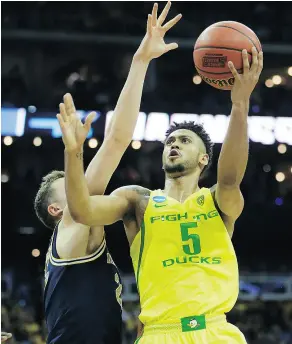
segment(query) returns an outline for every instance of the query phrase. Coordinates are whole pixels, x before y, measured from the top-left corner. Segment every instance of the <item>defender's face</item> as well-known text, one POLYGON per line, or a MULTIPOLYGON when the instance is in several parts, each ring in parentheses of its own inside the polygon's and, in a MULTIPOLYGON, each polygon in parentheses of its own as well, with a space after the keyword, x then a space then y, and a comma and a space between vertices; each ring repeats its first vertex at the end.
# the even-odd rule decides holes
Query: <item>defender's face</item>
POLYGON ((48 209, 47 209, 50 215, 57 218, 61 218, 64 209, 67 203, 66 199, 65 186, 65 179, 63 178, 58 178, 51 186, 52 189, 51 204, 49 204, 48 209))
POLYGON ((205 149, 202 140, 193 132, 189 130, 185 129, 180 129, 175 131, 166 139, 163 154, 163 166, 166 172, 182 172, 186 170, 194 169, 198 166, 201 154, 204 154, 205 149))

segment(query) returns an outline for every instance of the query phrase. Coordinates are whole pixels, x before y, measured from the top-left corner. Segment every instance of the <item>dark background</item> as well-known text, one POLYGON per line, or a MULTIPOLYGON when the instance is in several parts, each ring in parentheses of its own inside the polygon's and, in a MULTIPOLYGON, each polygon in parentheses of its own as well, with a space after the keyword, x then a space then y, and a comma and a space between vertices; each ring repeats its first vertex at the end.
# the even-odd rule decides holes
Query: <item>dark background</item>
MULTIPOLYGON (((147 15, 152 9, 152 2, 44 2, 2 2, 2 59, 1 63, 2 107, 28 107, 33 105, 42 111, 56 112, 63 95, 68 91, 72 94, 78 109, 101 111, 102 117, 114 107, 127 75, 132 56, 144 34, 147 15)), ((171 31, 169 41, 178 41, 180 48, 151 63, 146 80, 141 108, 146 113, 152 111, 191 113, 229 114, 231 108, 230 93, 216 90, 204 83, 193 85, 193 78, 196 74, 192 59, 192 52, 196 37, 209 25, 220 20, 235 20, 250 26, 257 34, 263 45, 265 64, 260 82, 252 96, 250 115, 281 117, 292 117, 292 77, 287 74, 288 67, 292 66, 292 26, 290 4, 285 2, 173 2, 170 17, 182 12, 184 19, 171 31), (271 88, 265 87, 265 80, 279 74, 282 78, 282 84, 271 88)), ((13 145, 7 146, 2 143, 2 174, 9 177, 8 182, 2 182, 2 271, 11 273, 13 282, 13 296, 17 300, 25 297, 16 296, 19 286, 27 286, 29 294, 39 295, 33 299, 38 320, 42 318, 41 293, 40 284, 46 251, 51 232, 38 221, 33 211, 33 200, 43 175, 54 169, 63 169, 63 145, 61 139, 54 139, 47 135, 42 137, 42 145, 36 148, 33 144, 34 134, 25 135, 21 137, 14 137, 13 145), (36 258, 30 253, 36 248, 40 250, 40 256, 36 258)), ((279 154, 277 141, 274 145, 251 143, 248 168, 242 185, 242 189, 246 202, 244 211, 237 223, 233 240, 238 257, 240 272, 259 273, 282 273, 291 276, 292 266, 291 252, 292 232, 291 218, 292 202, 292 148, 288 144, 286 154, 279 154), (286 180, 281 183, 276 181, 275 174, 280 171, 285 172, 286 180), (270 171, 265 173, 263 167, 270 164, 270 171)), ((164 176, 161 167, 162 143, 143 142, 140 151, 129 147, 108 188, 107 193, 122 185, 137 184, 153 189, 163 186, 164 176)), ((124 273, 132 273, 127 243, 121 222, 107 228, 107 241, 114 259, 124 273)), ((201 184, 211 186, 216 182, 216 162, 222 145, 216 144, 213 165, 201 184)), ((85 144, 85 164, 89 163, 96 151, 85 144)), ((100 134, 97 138, 100 146, 103 138, 100 134)))

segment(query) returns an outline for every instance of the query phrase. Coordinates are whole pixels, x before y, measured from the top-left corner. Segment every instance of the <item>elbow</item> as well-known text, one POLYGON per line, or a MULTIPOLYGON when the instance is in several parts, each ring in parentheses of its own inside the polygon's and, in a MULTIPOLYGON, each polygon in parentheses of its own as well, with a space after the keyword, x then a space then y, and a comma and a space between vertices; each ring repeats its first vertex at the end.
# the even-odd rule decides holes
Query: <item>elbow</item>
POLYGON ((239 187, 241 181, 239 181, 236 174, 234 175, 229 175, 223 176, 218 178, 218 182, 220 185, 221 186, 227 189, 231 189, 235 187, 239 187))

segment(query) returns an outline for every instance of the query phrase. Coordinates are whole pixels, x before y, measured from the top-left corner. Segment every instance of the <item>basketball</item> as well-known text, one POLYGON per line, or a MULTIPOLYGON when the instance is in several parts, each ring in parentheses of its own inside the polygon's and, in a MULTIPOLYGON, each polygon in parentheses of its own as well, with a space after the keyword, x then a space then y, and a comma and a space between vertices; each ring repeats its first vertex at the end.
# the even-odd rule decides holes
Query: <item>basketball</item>
POLYGON ((251 64, 252 56, 252 47, 256 47, 258 53, 262 50, 260 41, 255 33, 248 27, 238 22, 230 21, 221 21, 210 26, 202 32, 195 43, 193 55, 195 67, 199 74, 206 83, 218 89, 225 90, 230 90, 234 83, 234 78, 228 66, 228 62, 232 61, 239 74, 242 73, 243 69, 242 54, 242 50, 247 49, 249 61, 251 64))

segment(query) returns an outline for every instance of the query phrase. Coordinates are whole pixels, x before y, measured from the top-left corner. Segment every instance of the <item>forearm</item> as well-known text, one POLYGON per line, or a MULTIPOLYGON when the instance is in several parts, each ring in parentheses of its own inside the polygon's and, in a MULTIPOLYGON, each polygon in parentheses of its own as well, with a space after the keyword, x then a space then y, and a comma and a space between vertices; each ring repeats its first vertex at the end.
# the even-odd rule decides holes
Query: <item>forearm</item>
POLYGON ((83 155, 83 150, 81 147, 79 150, 69 151, 65 150, 65 183, 67 203, 71 216, 75 220, 85 215, 90 212, 90 196, 88 188, 86 179, 84 174, 83 155))
POLYGON ((118 100, 110 126, 107 131, 104 143, 89 165, 86 171, 86 177, 88 184, 90 194, 93 195, 103 194, 113 173, 116 169, 124 153, 131 141, 136 124, 139 112, 141 100, 144 81, 149 63, 145 62, 138 58, 134 57, 132 63, 128 77, 118 100))
POLYGON ((126 149, 131 141, 134 131, 139 113, 143 88, 145 78, 149 63, 148 61, 144 61, 141 57, 134 56, 126 82, 122 90, 115 108, 114 113, 108 134, 109 138, 116 141, 126 149))
POLYGON ((87 169, 85 174, 90 195, 103 195, 110 180, 114 172, 117 168, 120 161, 123 153, 120 153, 115 142, 108 139, 106 139, 97 153, 90 163, 87 169))
POLYGON ((231 187, 235 186, 239 186, 243 178, 246 169, 248 158, 248 127, 247 120, 248 116, 249 102, 243 102, 241 103, 233 104, 230 119, 229 125, 226 136, 223 143, 218 162, 218 183, 223 186, 231 187))

